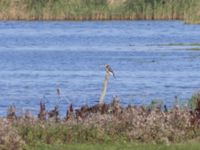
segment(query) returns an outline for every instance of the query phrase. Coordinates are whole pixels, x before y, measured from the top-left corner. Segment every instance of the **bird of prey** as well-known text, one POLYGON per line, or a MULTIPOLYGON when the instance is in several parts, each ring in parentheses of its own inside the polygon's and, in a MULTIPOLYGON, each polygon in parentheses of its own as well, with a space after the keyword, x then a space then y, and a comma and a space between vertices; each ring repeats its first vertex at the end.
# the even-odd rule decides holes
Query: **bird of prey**
POLYGON ((107 72, 115 78, 117 77, 115 75, 114 72, 110 66, 110 65, 107 64, 105 65, 106 71, 107 72))

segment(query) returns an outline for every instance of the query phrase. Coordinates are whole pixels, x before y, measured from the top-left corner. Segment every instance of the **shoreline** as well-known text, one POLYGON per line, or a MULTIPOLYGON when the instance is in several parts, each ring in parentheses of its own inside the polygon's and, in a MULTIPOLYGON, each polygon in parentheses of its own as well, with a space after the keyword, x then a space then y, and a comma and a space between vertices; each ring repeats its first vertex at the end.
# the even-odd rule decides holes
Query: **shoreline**
POLYGON ((125 21, 130 22, 145 21, 143 22, 148 21, 146 22, 150 21, 154 22, 159 21, 163 22, 168 21, 178 21, 182 22, 187 25, 200 25, 200 21, 195 23, 193 23, 187 22, 181 19, 156 19, 150 20, 152 19, 145 19, 147 20, 143 19, 103 19, 105 20, 95 19, 92 20, 88 19, 83 20, 71 19, 0 19, 0 22, 81 22, 79 23, 84 22, 116 22, 114 21, 119 22, 127 22, 125 21))

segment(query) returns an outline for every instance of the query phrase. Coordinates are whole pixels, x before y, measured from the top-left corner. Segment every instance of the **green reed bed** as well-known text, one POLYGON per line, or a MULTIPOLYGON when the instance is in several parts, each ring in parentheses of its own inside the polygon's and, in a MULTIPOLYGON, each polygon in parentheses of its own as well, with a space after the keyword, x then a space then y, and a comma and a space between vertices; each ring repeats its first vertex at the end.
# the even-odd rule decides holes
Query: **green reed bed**
POLYGON ((122 0, 124 1, 116 0, 0 0, 0 19, 9 20, 13 19, 16 20, 126 20, 147 19, 151 20, 158 19, 167 19, 165 20, 178 19, 183 20, 188 23, 200 23, 200 13, 199 9, 200 5, 200 0, 122 0))

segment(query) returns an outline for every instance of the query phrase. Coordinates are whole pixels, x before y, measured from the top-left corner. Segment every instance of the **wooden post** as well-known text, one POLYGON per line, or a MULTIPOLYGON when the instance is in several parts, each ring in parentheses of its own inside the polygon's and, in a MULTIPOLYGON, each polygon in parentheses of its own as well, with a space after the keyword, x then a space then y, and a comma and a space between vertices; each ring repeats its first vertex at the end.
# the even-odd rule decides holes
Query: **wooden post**
POLYGON ((110 77, 110 73, 106 70, 106 73, 103 85, 103 88, 101 92, 101 95, 99 99, 99 103, 100 105, 104 104, 104 99, 106 94, 108 83, 110 77))

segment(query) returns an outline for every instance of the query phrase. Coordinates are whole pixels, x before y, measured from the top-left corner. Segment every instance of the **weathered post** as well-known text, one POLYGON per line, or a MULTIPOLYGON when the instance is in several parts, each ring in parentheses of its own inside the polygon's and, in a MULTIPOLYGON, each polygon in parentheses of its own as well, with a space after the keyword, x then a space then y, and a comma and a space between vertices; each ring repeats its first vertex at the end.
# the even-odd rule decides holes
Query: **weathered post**
POLYGON ((101 93, 101 95, 99 99, 99 103, 100 105, 104 104, 104 99, 106 94, 109 78, 110 80, 110 75, 111 75, 115 78, 114 72, 113 71, 111 67, 107 64, 108 65, 105 65, 106 74, 105 77, 102 90, 101 93))

